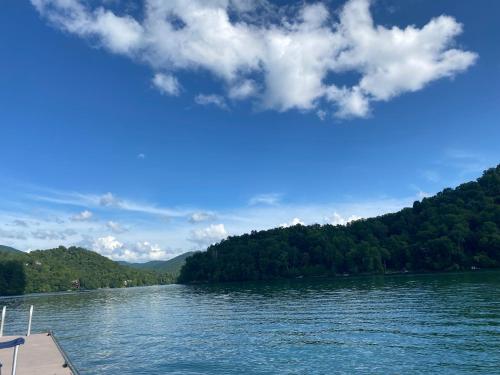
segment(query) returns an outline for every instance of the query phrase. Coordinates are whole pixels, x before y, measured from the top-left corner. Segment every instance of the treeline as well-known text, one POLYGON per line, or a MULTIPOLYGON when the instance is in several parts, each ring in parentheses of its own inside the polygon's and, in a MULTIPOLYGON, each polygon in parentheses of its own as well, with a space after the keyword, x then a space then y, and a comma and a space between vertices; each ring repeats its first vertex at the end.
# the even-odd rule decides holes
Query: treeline
POLYGON ((67 248, 61 247, 55 249, 34 251, 27 253, 0 252, 0 295, 13 295, 40 292, 51 292, 82 289, 111 288, 116 288, 170 283, 174 282, 174 277, 166 273, 161 274, 156 272, 135 269, 121 265, 109 259, 94 252, 80 248, 74 247, 67 248))
POLYGON ((187 259, 179 278, 181 283, 257 280, 306 276, 331 276, 341 274, 382 273, 408 271, 445 271, 500 267, 500 165, 495 168, 488 170, 475 182, 464 183, 455 189, 446 189, 431 198, 426 198, 399 212, 369 219, 355 221, 345 226, 319 225, 279 228, 232 237, 208 248, 206 252, 195 254, 187 259))
POLYGON ((179 276, 181 268, 185 263, 185 259, 195 253, 194 251, 190 251, 179 255, 171 259, 164 261, 159 260, 151 261, 143 263, 139 263, 117 262, 120 264, 128 266, 137 269, 153 271, 160 274, 167 274, 171 275, 176 278, 179 276))

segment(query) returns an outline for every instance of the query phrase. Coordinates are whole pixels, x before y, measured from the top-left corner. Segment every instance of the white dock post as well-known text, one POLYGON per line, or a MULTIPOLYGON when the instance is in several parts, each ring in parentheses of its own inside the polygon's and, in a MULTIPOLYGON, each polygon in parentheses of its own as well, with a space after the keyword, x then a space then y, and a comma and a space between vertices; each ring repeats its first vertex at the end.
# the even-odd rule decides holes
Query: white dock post
POLYGON ((18 344, 17 346, 15 346, 13 359, 12 370, 11 374, 14 375, 16 374, 17 361, 19 346, 18 344))
POLYGON ((28 328, 27 332, 27 336, 30 336, 31 330, 32 321, 33 309, 33 305, 30 306, 29 317, 28 328))
POLYGON ((5 318, 6 314, 6 306, 3 306, 1 318, 0 329, 0 337, 4 336, 3 335, 4 327, 5 318))

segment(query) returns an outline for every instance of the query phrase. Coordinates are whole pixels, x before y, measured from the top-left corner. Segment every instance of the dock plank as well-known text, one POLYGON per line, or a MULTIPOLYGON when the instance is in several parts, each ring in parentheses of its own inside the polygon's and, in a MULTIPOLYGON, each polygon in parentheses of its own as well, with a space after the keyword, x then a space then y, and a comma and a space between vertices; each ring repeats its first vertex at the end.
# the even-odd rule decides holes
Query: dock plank
MULTIPOLYGON (((40 334, 33 334, 28 337, 24 337, 26 343, 20 346, 18 356, 17 375, 73 375, 69 367, 65 367, 66 362, 62 354, 59 350, 52 336, 46 333, 40 334)), ((2 374, 10 374, 11 370, 13 355, 13 349, 2 349, 0 352, 0 361, 3 365, 2 370, 2 374)), ((21 336, 5 336, 0 338, 0 342, 9 341, 21 336)))

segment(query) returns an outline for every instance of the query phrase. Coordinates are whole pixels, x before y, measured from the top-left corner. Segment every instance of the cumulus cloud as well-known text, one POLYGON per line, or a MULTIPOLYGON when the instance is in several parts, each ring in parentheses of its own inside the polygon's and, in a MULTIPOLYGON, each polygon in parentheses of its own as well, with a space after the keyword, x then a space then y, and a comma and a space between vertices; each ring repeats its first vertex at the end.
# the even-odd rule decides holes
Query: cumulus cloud
MULTIPOLYGON (((279 10, 265 1, 230 0, 144 0, 144 16, 139 20, 121 11, 119 15, 101 5, 92 7, 92 3, 75 0, 31 0, 39 13, 57 27, 91 41, 114 53, 124 55, 147 64, 154 70, 153 83, 165 94, 178 95, 180 85, 174 74, 181 70, 209 72, 221 82, 227 97, 237 101, 252 97, 262 109, 314 111, 318 113, 334 113, 340 117, 365 117, 370 114, 372 102, 387 101, 399 95, 420 90, 433 81, 447 77, 452 77, 473 65, 477 58, 477 54, 455 47, 455 40, 462 32, 462 26, 453 17, 442 15, 432 19, 424 26, 390 27, 375 24, 370 11, 371 0, 348 0, 340 10, 327 8, 326 3, 304 4, 279 10), (345 73, 353 73, 360 76, 358 81, 348 86, 335 83, 335 77, 345 73)), ((227 108, 225 97, 217 95, 198 95, 195 99, 196 103, 227 108)))
POLYGON ((71 220, 74 221, 86 221, 90 220, 93 216, 93 214, 92 212, 88 210, 85 210, 71 217, 71 220))
POLYGON ((111 259, 119 261, 138 262, 153 260, 165 260, 168 256, 168 251, 162 250, 160 246, 146 241, 131 243, 126 243, 122 242, 113 236, 105 236, 96 239, 89 244, 91 249, 111 259))
POLYGON ((195 243, 201 247, 206 247, 210 245, 218 242, 227 237, 228 234, 223 224, 214 224, 202 229, 192 230, 189 240, 195 243))
POLYGON ((296 217, 297 218, 292 219, 292 221, 288 223, 284 223, 280 225, 280 227, 285 228, 286 228, 298 225, 305 225, 304 222, 300 221, 302 220, 300 219, 296 217))
POLYGON ((180 86, 177 78, 169 74, 157 73, 153 78, 152 82, 157 89, 162 93, 167 95, 176 96, 180 95, 180 86))
POLYGON ((98 251, 103 255, 108 252, 112 252, 116 249, 120 248, 124 246, 124 244, 116 239, 115 237, 111 236, 107 236, 96 239, 94 242, 94 247, 93 245, 94 250, 98 251))
POLYGON ((324 220, 327 224, 336 225, 345 225, 353 221, 359 220, 363 218, 362 217, 355 215, 351 215, 347 217, 343 217, 343 216, 336 212, 334 212, 332 216, 328 217, 327 216, 324 220))

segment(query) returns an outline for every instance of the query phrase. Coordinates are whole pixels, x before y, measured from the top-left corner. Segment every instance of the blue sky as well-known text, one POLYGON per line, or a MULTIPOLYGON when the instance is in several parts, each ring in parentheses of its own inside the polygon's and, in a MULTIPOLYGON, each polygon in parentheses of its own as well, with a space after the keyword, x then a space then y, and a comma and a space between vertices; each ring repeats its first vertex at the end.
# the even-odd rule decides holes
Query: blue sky
POLYGON ((353 219, 394 211, 441 189, 478 177, 482 170, 500 162, 499 94, 500 56, 498 45, 500 3, 483 0, 473 2, 406 0, 364 0, 308 2, 225 0, 198 1, 42 0, 25 1, 9 0, 2 2, 0 20, 0 243, 26 250, 73 244, 86 246, 114 259, 138 261, 165 259, 187 250, 200 249, 229 235, 296 223, 344 223, 353 219))

